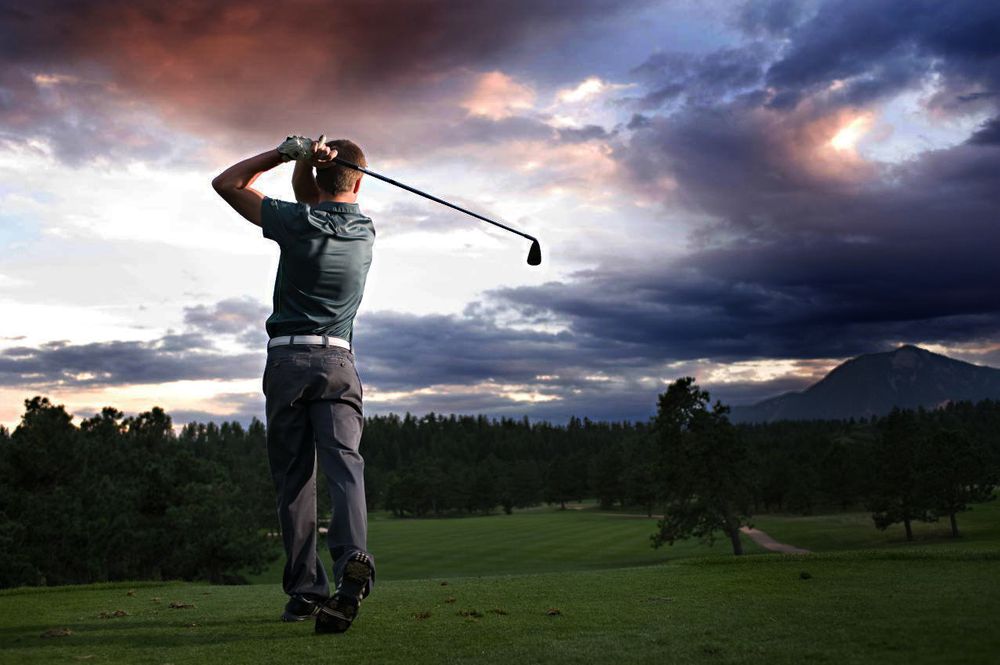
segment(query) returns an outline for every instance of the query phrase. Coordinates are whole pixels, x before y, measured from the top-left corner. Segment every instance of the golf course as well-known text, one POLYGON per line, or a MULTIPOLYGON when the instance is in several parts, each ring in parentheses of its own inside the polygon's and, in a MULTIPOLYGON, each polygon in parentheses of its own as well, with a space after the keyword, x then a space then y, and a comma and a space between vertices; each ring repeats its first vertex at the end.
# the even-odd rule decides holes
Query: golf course
POLYGON ((900 525, 878 532, 864 512, 805 516, 765 515, 753 523, 777 541, 812 550, 808 555, 769 553, 744 535, 745 556, 735 557, 724 539, 711 546, 691 540, 653 550, 648 544, 656 519, 627 512, 607 512, 589 503, 467 518, 403 519, 372 513, 369 544, 379 563, 376 586, 351 631, 342 635, 314 636, 311 622, 284 624, 277 620, 284 598, 280 586, 280 562, 251 578, 252 585, 229 586, 149 582, 13 589, 0 592, 0 663, 228 663, 309 662, 321 659, 349 663, 688 663, 992 663, 1000 644, 994 625, 1000 606, 1000 503, 992 501, 961 515, 962 537, 950 539, 947 523, 914 524, 914 542, 906 542, 900 525))

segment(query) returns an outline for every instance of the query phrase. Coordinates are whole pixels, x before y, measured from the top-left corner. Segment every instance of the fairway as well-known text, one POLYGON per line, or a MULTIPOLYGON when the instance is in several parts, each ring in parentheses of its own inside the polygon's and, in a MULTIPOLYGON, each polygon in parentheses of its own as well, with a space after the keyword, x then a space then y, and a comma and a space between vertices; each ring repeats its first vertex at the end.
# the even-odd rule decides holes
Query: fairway
MULTIPOLYGON (((657 565, 693 557, 732 557, 731 545, 721 536, 710 546, 695 539, 653 549, 648 538, 655 531, 657 519, 635 514, 602 510, 594 502, 585 502, 565 511, 551 506, 488 516, 452 518, 400 519, 381 512, 369 515, 369 547, 377 559, 379 581, 423 578, 461 574, 469 576, 574 571, 633 566, 657 565)), ((874 528, 869 513, 842 513, 815 515, 765 515, 753 518, 753 524, 779 541, 819 552, 881 548, 944 547, 952 549, 996 549, 1000 535, 1000 500, 978 505, 958 517, 962 536, 957 540, 950 537, 947 521, 932 523, 914 522, 915 542, 907 543, 900 524, 883 532, 874 528)), ((246 576, 253 583, 280 583, 283 559, 279 558, 264 573, 246 576)), ((743 534, 741 538, 746 554, 767 552, 743 534)))
MULTIPOLYGON (((401 519, 374 512, 369 518, 369 548, 377 559, 378 580, 416 579, 445 575, 490 575, 599 569, 613 567, 653 565, 694 556, 732 556, 731 545, 723 537, 710 546, 691 540, 653 550, 649 538, 656 528, 656 519, 596 511, 591 508, 582 510, 560 510, 548 507, 491 516, 429 519, 401 519)), ((280 583, 283 560, 279 559, 264 573, 246 576, 254 583, 280 583)), ((741 539, 748 553, 765 552, 745 536, 741 539)), ((329 563, 329 554, 324 552, 324 561, 329 563)))
POLYGON ((180 584, 155 586, 121 585, 22 590, 0 594, 3 663, 219 663, 312 662, 319 658, 358 663, 601 663, 790 663, 985 663, 994 658, 1000 642, 994 623, 1000 608, 999 552, 966 552, 938 548, 888 552, 862 552, 799 556, 769 555, 685 560, 654 566, 533 575, 388 581, 363 605, 362 614, 347 635, 314 636, 311 623, 283 624, 276 620, 283 597, 277 585, 222 587, 180 584), (51 629, 69 629, 69 635, 43 638, 51 629), (116 610, 125 611, 124 617, 99 618, 116 610), (171 601, 194 606, 170 609, 171 601))
POLYGON ((546 508, 485 517, 408 520, 372 515, 372 547, 379 559, 379 581, 354 627, 344 636, 314 636, 311 622, 291 625, 277 621, 284 598, 280 588, 280 561, 257 579, 258 584, 242 586, 142 583, 18 589, 0 592, 0 663, 244 663, 308 661, 336 656, 339 662, 394 663, 591 663, 613 658, 617 663, 988 663, 1000 646, 993 624, 1000 609, 1000 550, 997 546, 998 505, 993 502, 962 516, 966 537, 957 541, 942 536, 943 525, 919 525, 917 544, 903 543, 901 533, 877 531, 858 514, 762 517, 754 522, 776 537, 823 552, 799 556, 764 553, 744 537, 749 555, 735 558, 721 539, 712 548, 692 540, 654 551, 647 543, 656 519, 604 511, 591 504, 564 511, 546 508))

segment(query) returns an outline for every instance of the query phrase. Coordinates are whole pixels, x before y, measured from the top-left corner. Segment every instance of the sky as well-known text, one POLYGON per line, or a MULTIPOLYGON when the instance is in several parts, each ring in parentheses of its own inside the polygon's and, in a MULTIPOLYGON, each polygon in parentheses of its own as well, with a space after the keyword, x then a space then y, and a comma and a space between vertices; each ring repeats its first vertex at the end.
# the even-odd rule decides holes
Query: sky
MULTIPOLYGON (((277 146, 288 134, 352 139, 363 147, 371 169, 539 237, 544 263, 527 266, 528 241, 371 178, 363 178, 358 203, 376 227, 375 255, 353 335, 367 413, 473 413, 564 422, 572 415, 599 420, 646 420, 669 382, 688 375, 725 404, 745 404, 810 385, 847 357, 914 344, 977 364, 1000 365, 1000 3, 975 0, 754 0, 743 2, 668 0, 374 0, 361 3, 103 0, 0 2, 0 425, 16 426, 27 398, 42 394, 82 418, 110 405, 132 414, 161 405, 176 422, 264 419, 261 381, 278 247, 218 199, 209 182, 231 163, 277 146)), ((263 175, 254 186, 273 198, 293 200, 288 163, 263 175)))

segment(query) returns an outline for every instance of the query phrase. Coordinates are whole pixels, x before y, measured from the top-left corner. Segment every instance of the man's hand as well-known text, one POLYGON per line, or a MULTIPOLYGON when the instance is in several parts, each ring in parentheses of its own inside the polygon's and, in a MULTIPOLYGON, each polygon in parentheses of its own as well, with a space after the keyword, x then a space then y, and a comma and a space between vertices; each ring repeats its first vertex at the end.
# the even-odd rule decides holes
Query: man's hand
POLYGON ((321 193, 315 179, 313 168, 320 170, 327 168, 335 164, 331 159, 338 153, 337 149, 329 147, 326 143, 325 135, 321 135, 317 141, 311 142, 311 151, 307 160, 297 160, 292 178, 292 185, 297 201, 314 206, 319 203, 321 193))
POLYGON ((288 136, 277 148, 278 153, 282 155, 284 161, 288 161, 293 160, 298 161, 310 159, 312 155, 314 142, 309 138, 301 136, 288 136))
POLYGON ((277 150, 286 161, 304 161, 317 168, 326 168, 332 165, 331 158, 337 154, 337 150, 326 145, 326 135, 321 135, 317 141, 301 136, 289 136, 278 146, 277 150))
POLYGON ((338 150, 327 145, 325 135, 321 135, 319 139, 313 143, 311 157, 309 161, 310 165, 320 170, 334 165, 332 158, 338 154, 338 150))

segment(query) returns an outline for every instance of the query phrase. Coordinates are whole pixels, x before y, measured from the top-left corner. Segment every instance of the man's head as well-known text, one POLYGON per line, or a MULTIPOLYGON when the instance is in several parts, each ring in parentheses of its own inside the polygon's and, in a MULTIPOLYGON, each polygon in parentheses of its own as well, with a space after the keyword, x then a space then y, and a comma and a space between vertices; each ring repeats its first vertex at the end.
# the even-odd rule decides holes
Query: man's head
MULTIPOLYGON (((317 169, 316 180, 318 187, 325 192, 334 195, 357 192, 362 175, 360 171, 339 165, 334 164, 325 168, 317 169)), ((362 167, 367 167, 367 162, 361 148, 353 142, 347 139, 326 140, 326 145, 337 150, 337 157, 362 167)))

